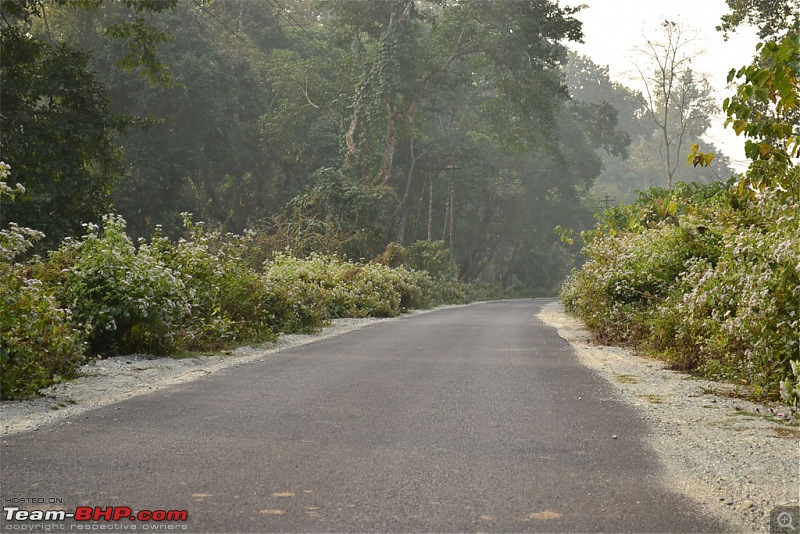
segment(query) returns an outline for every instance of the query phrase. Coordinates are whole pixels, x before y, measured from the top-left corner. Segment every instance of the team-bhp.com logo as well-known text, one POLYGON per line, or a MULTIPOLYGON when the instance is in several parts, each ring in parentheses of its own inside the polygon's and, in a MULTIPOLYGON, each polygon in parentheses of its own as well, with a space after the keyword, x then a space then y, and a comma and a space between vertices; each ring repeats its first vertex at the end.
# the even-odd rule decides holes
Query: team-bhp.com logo
POLYGON ((64 510, 24 510, 14 506, 5 506, 3 509, 5 521, 64 521, 68 519, 76 521, 109 521, 113 522, 126 521, 151 522, 185 522, 188 518, 188 512, 184 510, 143 510, 134 512, 131 507, 124 506, 110 507, 97 507, 81 506, 76 508, 74 512, 68 512, 64 510))

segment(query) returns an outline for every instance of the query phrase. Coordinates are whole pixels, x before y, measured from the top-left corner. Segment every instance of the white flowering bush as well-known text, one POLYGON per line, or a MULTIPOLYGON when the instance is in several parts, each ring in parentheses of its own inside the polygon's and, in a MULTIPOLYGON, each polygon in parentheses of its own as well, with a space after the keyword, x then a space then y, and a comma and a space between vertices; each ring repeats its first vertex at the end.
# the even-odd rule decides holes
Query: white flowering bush
MULTIPOLYGON (((37 266, 36 260, 21 262, 17 261, 18 256, 30 249, 34 241, 43 237, 40 232, 11 223, 8 228, 0 229, 0 399, 5 400, 29 397, 39 390, 63 378, 74 376, 77 368, 85 359, 84 333, 72 323, 70 311, 60 306, 51 289, 30 275, 37 266)), ((9 187, 5 180, 10 176, 10 166, 0 161, 0 197, 13 197, 24 192, 23 186, 9 187)))
POLYGON ((310 331, 323 325, 330 315, 329 310, 339 308, 338 316, 354 316, 348 312, 351 308, 346 293, 337 287, 337 281, 342 275, 343 262, 334 257, 327 257, 320 255, 312 255, 306 259, 296 258, 288 252, 277 253, 274 258, 266 263, 263 281, 270 296, 270 307, 274 316, 276 329, 283 332, 302 331, 310 331))
MULTIPOLYGON (((759 199, 746 200, 724 190, 712 198, 704 200, 685 213, 654 220, 625 220, 625 228, 613 229, 607 220, 601 222, 584 250, 589 261, 565 282, 561 295, 566 307, 584 319, 602 341, 634 342, 684 368, 711 377, 748 385, 755 397, 778 399, 797 404, 800 399, 798 381, 800 354, 800 205, 767 196, 759 199)), ((629 210, 652 217, 653 210, 629 210)))
POLYGON ((329 319, 339 317, 396 316, 406 307, 418 307, 425 304, 422 284, 432 285, 430 277, 423 273, 415 273, 402 268, 392 268, 374 263, 360 264, 347 261, 337 256, 313 254, 304 259, 296 258, 287 252, 277 254, 265 267, 264 281, 273 296, 273 309, 283 331, 306 330, 318 327, 329 319))
POLYGON ((262 281, 259 273, 250 267, 244 257, 252 244, 252 234, 236 235, 206 230, 201 222, 194 223, 189 214, 183 214, 186 236, 174 243, 167 239, 158 230, 153 237, 151 245, 165 264, 179 277, 184 287, 184 294, 190 305, 190 313, 186 314, 181 322, 176 335, 176 343, 181 349, 190 350, 218 349, 246 342, 258 342, 272 339, 275 322, 275 318, 270 306, 270 295, 262 281))
POLYGON ((408 269, 404 267, 391 267, 376 263, 361 264, 348 261, 338 256, 313 254, 302 260, 287 252, 277 254, 265 266, 264 281, 272 295, 272 309, 282 331, 306 330, 316 328, 329 319, 339 317, 396 316, 406 309, 421 308, 445 302, 464 302, 469 300, 465 289, 456 282, 436 282, 427 273, 408 269))
POLYGON ((569 308, 579 313, 595 331, 598 339, 608 342, 625 342, 647 334, 649 323, 637 315, 649 313, 652 306, 670 293, 677 277, 682 273, 689 259, 714 257, 717 253, 716 246, 717 236, 711 231, 699 232, 694 224, 677 225, 669 221, 660 221, 646 231, 616 231, 592 240, 583 251, 589 258, 582 271, 566 282, 561 295, 569 308))
POLYGON ((760 396, 779 396, 794 403, 798 401, 797 363, 800 359, 800 231, 796 205, 781 205, 768 201, 759 201, 756 207, 764 216, 761 224, 748 226, 724 235, 721 258, 715 264, 698 262, 690 267, 683 276, 684 293, 675 295, 667 304, 670 313, 681 320, 682 332, 665 332, 681 340, 692 339, 694 344, 691 365, 707 376, 745 382, 760 396), (774 207, 779 207, 779 213, 774 213, 774 207))
POLYGON ((145 352, 161 354, 174 350, 174 338, 177 326, 190 311, 190 299, 186 288, 179 275, 166 265, 161 258, 161 252, 141 242, 137 248, 125 232, 125 221, 117 215, 107 215, 103 217, 102 230, 95 224, 86 224, 87 233, 79 240, 67 240, 51 257, 51 261, 64 266, 59 296, 64 305, 72 310, 75 320, 88 326, 90 334, 89 341, 94 352, 105 356, 122 353, 145 352))
MULTIPOLYGON (((385 265, 371 263, 363 266, 359 276, 350 282, 351 291, 356 295, 360 306, 367 310, 369 315, 381 317, 390 317, 399 315, 404 309, 415 307, 415 299, 420 299, 422 291, 413 281, 413 277, 410 271, 402 267, 391 268, 385 265)), ((423 276, 417 281, 422 282, 423 276)))

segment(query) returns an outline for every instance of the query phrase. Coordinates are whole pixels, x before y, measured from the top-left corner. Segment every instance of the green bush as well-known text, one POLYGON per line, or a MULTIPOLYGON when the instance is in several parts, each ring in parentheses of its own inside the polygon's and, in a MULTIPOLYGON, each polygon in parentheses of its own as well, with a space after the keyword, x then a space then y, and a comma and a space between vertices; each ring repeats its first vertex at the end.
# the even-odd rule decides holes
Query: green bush
MULTIPOLYGON (((61 307, 53 294, 52 289, 30 275, 35 266, 32 262, 17 262, 18 256, 29 250, 35 240, 40 239, 43 234, 11 223, 7 229, 0 230, 0 400, 17 399, 32 396, 41 388, 65 378, 75 376, 77 367, 85 360, 84 332, 73 325, 70 311, 61 307)), ((12 196, 25 190, 20 186, 11 189, 5 182, 10 170, 6 164, 0 161, 0 196, 12 196)))
POLYGON ((687 290, 680 300, 674 299, 674 312, 685 330, 698 340, 692 365, 705 375, 749 383, 757 394, 775 397, 782 393, 785 400, 797 400, 796 366, 800 356, 800 242, 797 238, 800 229, 796 221, 783 227, 747 228, 725 237, 722 256, 716 264, 698 263, 686 272, 687 290))
POLYGON ((449 257, 449 252, 445 246, 445 241, 435 241, 419 240, 413 243, 406 250, 406 260, 405 264, 410 268, 415 270, 427 272, 432 278, 437 279, 448 277, 450 268, 449 257))
POLYGON ((375 263, 359 264, 347 261, 339 257, 314 254, 304 259, 297 258, 288 253, 280 253, 265 266, 264 280, 270 292, 274 295, 273 304, 281 331, 301 331, 319 327, 330 319, 340 317, 365 317, 369 316, 388 317, 399 315, 402 310, 430 306, 435 283, 427 274, 399 267, 395 268, 375 263))
POLYGON ((178 347, 187 350, 219 349, 241 343, 266 341, 274 337, 273 331, 276 321, 270 308, 271 296, 259 273, 250 268, 246 259, 247 253, 252 246, 252 234, 236 235, 205 231, 203 223, 193 223, 189 214, 184 214, 184 225, 188 235, 173 244, 157 231, 152 240, 152 247, 167 266, 178 276, 184 287, 184 294, 189 302, 190 312, 183 317, 177 330, 175 342, 178 347))
POLYGON ((336 286, 341 265, 339 260, 329 257, 313 254, 306 260, 296 258, 288 253, 279 253, 265 265, 264 282, 271 297, 271 305, 275 318, 276 330, 285 332, 309 331, 322 326, 330 316, 347 316, 352 305, 340 291, 332 291, 336 286), (339 313, 331 313, 336 309, 339 313))
POLYGON ((52 261, 71 264, 63 278, 63 285, 58 289, 59 300, 73 312, 74 319, 88 327, 92 352, 106 356, 123 353, 142 352, 164 354, 173 350, 177 325, 190 311, 190 303, 185 286, 178 275, 163 262, 158 251, 143 243, 137 248, 125 233, 125 222, 120 216, 108 215, 103 218, 103 230, 92 224, 85 225, 88 233, 79 241, 68 240, 53 255, 52 261))
POLYGON ((64 378, 75 377, 77 367, 85 361, 85 333, 73 324, 70 311, 61 307, 50 289, 37 280, 27 277, 28 265, 11 263, 19 244, 30 244, 31 233, 12 225, 9 230, 0 231, 0 252, 3 256, 0 266, 0 343, 0 396, 1 400, 24 398, 35 394, 38 390, 64 378))
POLYGON ((427 306, 422 289, 418 284, 429 282, 430 278, 422 273, 416 274, 402 267, 393 268, 378 264, 370 263, 363 267, 360 277, 355 280, 353 285, 364 307, 369 310, 369 315, 384 317, 398 316, 402 311, 412 308, 427 306))

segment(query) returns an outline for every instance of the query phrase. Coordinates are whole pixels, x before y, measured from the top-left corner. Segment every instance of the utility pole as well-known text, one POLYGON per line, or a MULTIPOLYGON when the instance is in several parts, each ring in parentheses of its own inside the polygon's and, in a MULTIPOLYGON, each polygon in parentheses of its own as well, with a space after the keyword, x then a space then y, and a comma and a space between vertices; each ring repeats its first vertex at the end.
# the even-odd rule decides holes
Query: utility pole
POLYGON ((449 215, 449 238, 450 272, 451 278, 456 278, 456 272, 454 254, 454 223, 455 201, 455 190, 454 186, 455 170, 455 166, 452 165, 449 188, 450 198, 449 202, 450 206, 449 215))
POLYGON ((427 233, 427 238, 429 242, 433 240, 433 192, 433 176, 429 170, 426 176, 427 180, 428 192, 428 210, 427 233))
POLYGON ((616 204, 617 199, 615 198, 609 198, 609 194, 605 194, 605 198, 600 201, 604 206, 604 210, 608 210, 611 206, 616 204))

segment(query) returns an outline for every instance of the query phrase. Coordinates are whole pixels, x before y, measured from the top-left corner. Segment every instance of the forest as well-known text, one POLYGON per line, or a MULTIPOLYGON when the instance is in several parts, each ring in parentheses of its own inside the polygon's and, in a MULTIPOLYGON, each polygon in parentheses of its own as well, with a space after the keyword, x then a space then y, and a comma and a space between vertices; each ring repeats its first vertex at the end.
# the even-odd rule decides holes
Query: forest
MULTIPOLYGON (((569 44, 582 41, 581 8, 549 0, 51 0, 1 0, 2 101, 0 220, 4 299, 0 363, 22 374, 3 383, 4 395, 24 395, 68 372, 82 358, 134 350, 170 352, 266 338, 278 331, 309 328, 330 317, 357 314, 393 315, 408 307, 491 296, 557 295, 565 278, 589 258, 571 236, 588 231, 609 207, 608 197, 628 205, 652 186, 670 189, 685 181, 719 188, 735 175, 725 154, 702 138, 718 110, 706 80, 691 69, 682 26, 665 20, 640 67, 649 89, 645 95, 610 79, 607 68, 571 51, 569 44), (665 69, 662 60, 669 51, 681 51, 665 69), (336 295, 313 293, 321 288, 344 288, 336 295), (36 360, 41 350, 53 356, 50 364, 36 360), (704 164, 686 165, 691 150, 704 164)), ((791 1, 729 2, 719 30, 733 35, 740 24, 757 24, 765 43, 797 34, 797 10, 791 1)), ((790 120, 789 132, 739 131, 756 138, 795 139, 790 120)), ((732 69, 759 59, 737 57, 732 69)))
MULTIPOLYGON (((547 1, 443 2, 266 0, 103 2, 97 0, 42 2, 3 1, 4 137, 1 155, 27 193, 2 204, 2 224, 12 222, 44 232, 39 250, 56 247, 65 237, 79 237, 84 223, 99 223, 105 212, 122 215, 133 238, 148 237, 158 225, 170 237, 180 236, 184 211, 226 233, 255 229, 282 246, 309 251, 341 253, 352 259, 373 259, 391 242, 406 246, 421 240, 452 245, 456 277, 466 281, 480 280, 531 294, 552 294, 575 261, 551 230, 558 225, 579 230, 590 224, 599 205, 592 189, 605 168, 616 172, 601 181, 614 198, 633 201, 635 189, 667 184, 657 161, 657 126, 648 119, 643 96, 611 81, 606 69, 568 51, 569 43, 582 39, 579 10, 547 1)), ((725 180, 732 174, 718 150, 714 171, 679 168, 683 181, 725 180)), ((684 153, 708 127, 711 111, 698 101, 699 117, 683 144, 684 153)))

